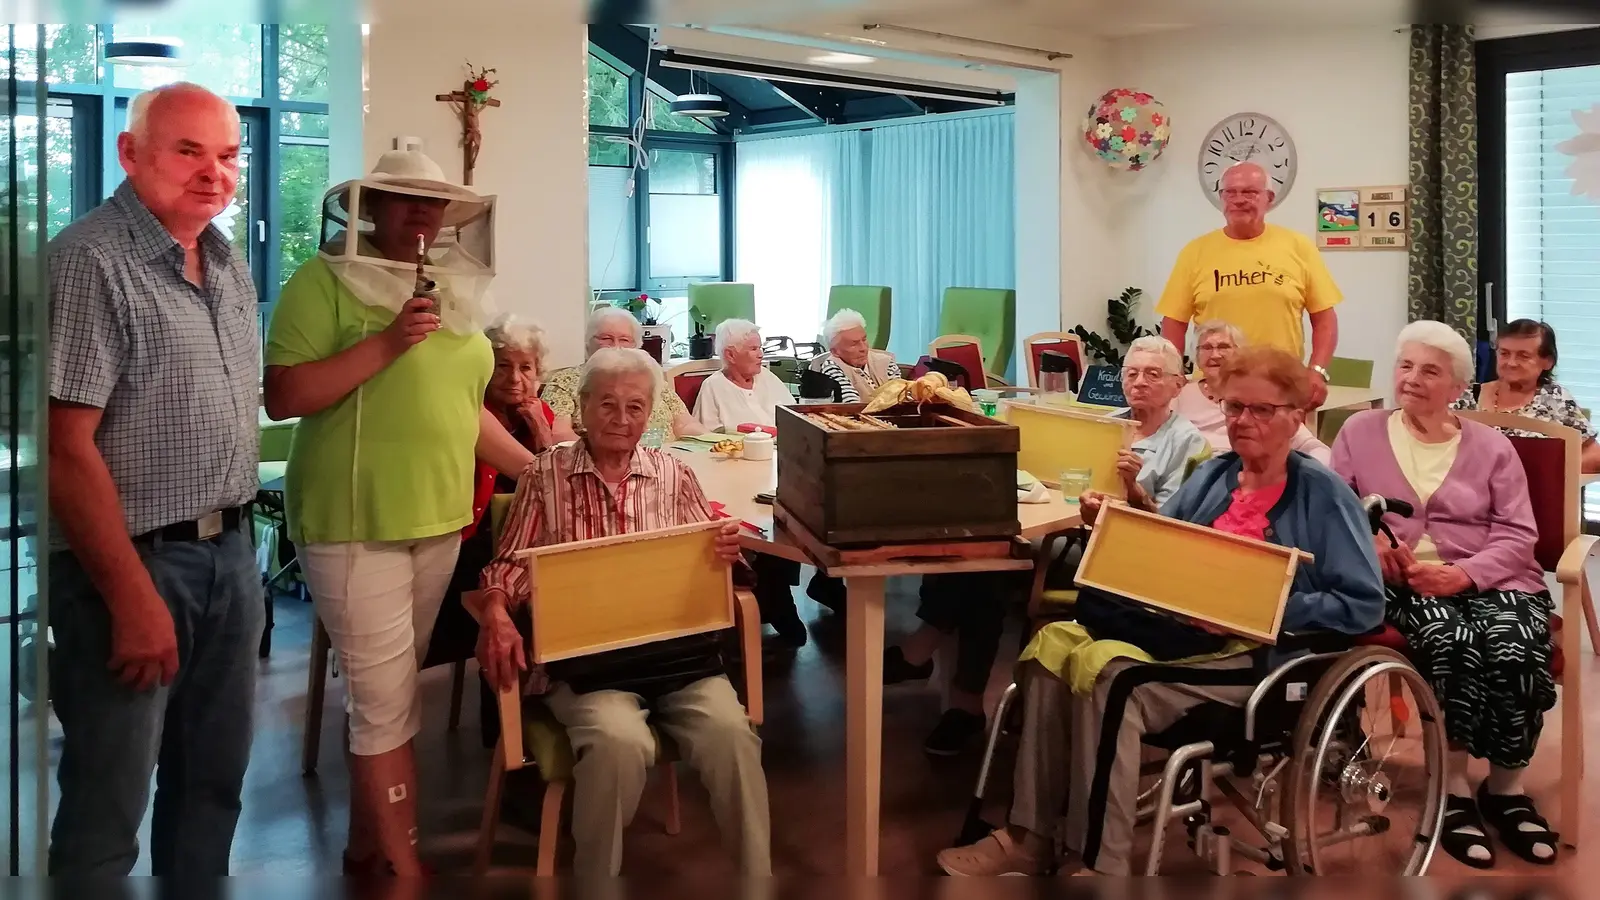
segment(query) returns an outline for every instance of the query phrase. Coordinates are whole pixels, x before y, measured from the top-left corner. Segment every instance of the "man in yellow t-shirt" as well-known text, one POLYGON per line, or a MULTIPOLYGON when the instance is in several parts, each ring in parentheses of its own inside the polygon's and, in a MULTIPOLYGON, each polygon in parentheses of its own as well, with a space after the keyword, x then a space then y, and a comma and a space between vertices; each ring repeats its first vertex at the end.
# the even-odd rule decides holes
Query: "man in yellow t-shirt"
POLYGON ((1229 168, 1221 180, 1226 226, 1195 239, 1182 249, 1155 310, 1162 318, 1161 335, 1178 347, 1184 347, 1189 323, 1221 319, 1239 328, 1250 343, 1277 346, 1301 359, 1305 357, 1302 315, 1309 312, 1311 331, 1312 404, 1315 409, 1326 399, 1327 367, 1334 354, 1339 332, 1334 307, 1343 300, 1313 241, 1301 233, 1266 223, 1264 217, 1274 198, 1265 169, 1254 163, 1240 163, 1229 168))

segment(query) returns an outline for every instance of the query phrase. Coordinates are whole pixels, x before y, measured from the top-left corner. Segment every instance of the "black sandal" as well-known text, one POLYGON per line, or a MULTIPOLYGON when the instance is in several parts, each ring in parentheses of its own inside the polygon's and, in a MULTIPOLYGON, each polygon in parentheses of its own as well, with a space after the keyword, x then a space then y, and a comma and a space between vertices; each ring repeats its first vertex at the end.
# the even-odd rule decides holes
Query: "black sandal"
POLYGON ((1477 806, 1472 798, 1448 795, 1439 842, 1439 846, 1454 859, 1468 866, 1479 869, 1489 869, 1495 866, 1494 849, 1487 836, 1487 828, 1477 806), (1482 847, 1489 854, 1485 860, 1471 855, 1471 849, 1482 847), (1475 834, 1468 830, 1474 828, 1480 833, 1475 834))
POLYGON ((1485 782, 1479 786, 1476 800, 1483 817, 1492 825, 1499 840, 1518 857, 1536 865, 1550 865, 1555 863, 1559 854, 1559 835, 1549 829, 1549 822, 1539 814, 1531 799, 1525 795, 1499 795, 1490 793, 1485 782), (1547 857, 1539 857, 1534 851, 1542 845, 1551 849, 1547 857), (1535 829, 1524 829, 1525 824, 1535 825, 1535 829))

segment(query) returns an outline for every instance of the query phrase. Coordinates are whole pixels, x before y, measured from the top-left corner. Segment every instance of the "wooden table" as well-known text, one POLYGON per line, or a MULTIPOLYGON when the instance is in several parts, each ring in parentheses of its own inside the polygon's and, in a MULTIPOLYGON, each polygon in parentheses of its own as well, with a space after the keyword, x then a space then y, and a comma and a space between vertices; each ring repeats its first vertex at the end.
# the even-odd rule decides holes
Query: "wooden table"
MULTIPOLYGON (((878 872, 882 753, 881 749, 885 582, 889 576, 938 574, 955 571, 984 571, 1032 567, 1027 560, 896 560, 885 563, 838 566, 823 570, 826 575, 845 578, 847 590, 846 609, 846 875, 875 877, 878 872)), ((816 564, 792 537, 774 525, 772 507, 754 502, 755 494, 772 491, 776 483, 776 462, 729 460, 703 453, 679 453, 696 474, 708 498, 723 505, 727 513, 766 530, 765 536, 746 531, 740 543, 747 549, 805 564, 816 564)), ((1049 503, 1017 505, 1023 538, 1035 539, 1079 526, 1081 522, 1076 506, 1065 504, 1054 490, 1049 503)))
POLYGON ((1329 385, 1326 401, 1308 418, 1307 427, 1315 434, 1319 434, 1320 416, 1322 412, 1329 410, 1381 408, 1385 399, 1382 393, 1373 389, 1329 385))

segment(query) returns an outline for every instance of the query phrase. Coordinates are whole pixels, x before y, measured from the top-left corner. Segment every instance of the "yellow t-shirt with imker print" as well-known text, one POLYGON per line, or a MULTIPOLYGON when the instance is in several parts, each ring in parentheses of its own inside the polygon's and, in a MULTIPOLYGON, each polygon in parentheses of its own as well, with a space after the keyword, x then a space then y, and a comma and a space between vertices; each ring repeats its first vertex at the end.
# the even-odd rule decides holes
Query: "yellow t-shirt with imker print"
POLYGON ((1304 360, 1303 314, 1328 310, 1343 300, 1313 241, 1301 233, 1268 223, 1260 236, 1247 240, 1230 239, 1221 228, 1195 239, 1181 251, 1155 310, 1159 315, 1179 321, 1201 323, 1219 318, 1239 328, 1251 345, 1274 345, 1304 360))

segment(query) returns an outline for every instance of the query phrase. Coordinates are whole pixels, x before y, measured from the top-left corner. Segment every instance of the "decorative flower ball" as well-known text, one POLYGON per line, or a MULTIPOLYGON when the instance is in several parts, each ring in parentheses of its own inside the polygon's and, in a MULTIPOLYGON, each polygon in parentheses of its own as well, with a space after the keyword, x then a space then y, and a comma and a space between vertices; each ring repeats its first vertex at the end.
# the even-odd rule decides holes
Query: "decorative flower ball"
POLYGON ((1083 122, 1084 139, 1089 147, 1101 160, 1118 169, 1138 171, 1149 165, 1162 154, 1170 139, 1170 120, 1163 105, 1150 94, 1119 87, 1104 94, 1090 108, 1083 122))

